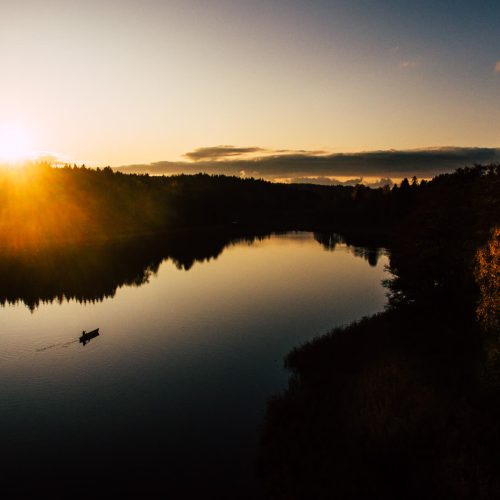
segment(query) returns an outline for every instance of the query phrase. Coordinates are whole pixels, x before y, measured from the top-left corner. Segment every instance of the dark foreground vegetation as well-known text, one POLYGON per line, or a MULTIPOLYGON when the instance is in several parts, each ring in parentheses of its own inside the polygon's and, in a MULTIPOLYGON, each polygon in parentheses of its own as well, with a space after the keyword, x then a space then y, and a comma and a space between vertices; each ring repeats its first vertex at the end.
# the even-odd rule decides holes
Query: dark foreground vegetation
POLYGON ((286 358, 285 365, 291 372, 288 390, 270 400, 262 436, 259 473, 272 499, 500 499, 500 339, 499 335, 500 237, 500 168, 496 166, 460 170, 453 174, 440 176, 423 186, 408 191, 392 242, 390 266, 394 278, 388 281, 389 304, 385 312, 333 331, 292 351, 286 358))

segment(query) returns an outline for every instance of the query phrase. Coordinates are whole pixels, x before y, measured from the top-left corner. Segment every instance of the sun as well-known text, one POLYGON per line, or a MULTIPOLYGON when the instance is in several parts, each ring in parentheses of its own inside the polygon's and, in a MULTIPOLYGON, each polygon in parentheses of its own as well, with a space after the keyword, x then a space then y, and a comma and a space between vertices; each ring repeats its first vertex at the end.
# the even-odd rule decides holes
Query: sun
POLYGON ((29 139, 25 131, 21 128, 15 125, 9 124, 0 124, 0 162, 9 163, 16 163, 28 159, 30 155, 29 139))

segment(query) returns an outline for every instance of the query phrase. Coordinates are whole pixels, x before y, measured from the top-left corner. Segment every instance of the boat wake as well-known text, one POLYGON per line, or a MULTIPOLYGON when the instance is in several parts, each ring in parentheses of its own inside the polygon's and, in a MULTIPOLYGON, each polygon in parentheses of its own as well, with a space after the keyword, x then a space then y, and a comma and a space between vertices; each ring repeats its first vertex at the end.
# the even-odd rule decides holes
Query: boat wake
POLYGON ((70 345, 79 341, 80 340, 76 339, 75 340, 64 342, 53 344, 36 349, 36 352, 41 352, 54 348, 64 348, 69 346, 70 345))

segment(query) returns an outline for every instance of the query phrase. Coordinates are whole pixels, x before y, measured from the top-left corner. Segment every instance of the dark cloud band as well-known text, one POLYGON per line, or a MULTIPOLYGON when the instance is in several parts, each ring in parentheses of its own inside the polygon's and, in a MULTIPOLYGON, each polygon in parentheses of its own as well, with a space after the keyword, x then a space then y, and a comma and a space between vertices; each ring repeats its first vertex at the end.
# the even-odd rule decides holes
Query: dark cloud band
POLYGON ((500 162, 500 148, 462 148, 454 147, 411 150, 394 150, 353 153, 318 154, 318 152, 299 152, 273 153, 255 158, 239 157, 246 154, 264 152, 264 148, 235 148, 231 146, 220 146, 213 148, 200 148, 186 155, 195 162, 182 161, 178 162, 161 161, 156 163, 124 166, 117 169, 124 172, 149 173, 154 175, 204 172, 213 174, 242 175, 260 177, 268 179, 289 178, 350 176, 355 177, 365 176, 374 177, 428 177, 478 163, 485 164, 500 162))
POLYGON ((262 153, 267 150, 257 147, 246 147, 242 148, 226 145, 221 146, 196 148, 196 150, 186 153, 184 156, 193 161, 215 161, 230 157, 240 156, 253 153, 262 153))

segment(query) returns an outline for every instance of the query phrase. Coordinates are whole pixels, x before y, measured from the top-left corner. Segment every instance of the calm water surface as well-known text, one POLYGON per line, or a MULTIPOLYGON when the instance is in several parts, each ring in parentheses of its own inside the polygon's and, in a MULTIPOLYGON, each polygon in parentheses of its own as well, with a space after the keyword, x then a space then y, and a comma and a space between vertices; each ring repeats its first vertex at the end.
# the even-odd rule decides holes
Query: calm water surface
MULTIPOLYGON (((202 495, 206 498, 259 498, 260 492, 252 472, 266 400, 286 386, 287 374, 283 367, 283 356, 295 346, 336 326, 382 310, 386 300, 381 281, 388 277, 384 269, 388 262, 385 253, 367 260, 365 249, 319 243, 312 233, 287 233, 249 242, 231 243, 215 258, 196 263, 187 271, 168 258, 135 285, 118 286, 115 295, 93 303, 64 298, 39 305, 32 312, 22 301, 12 304, 8 300, 0 310, 0 430, 4 480, 24 482, 63 495, 104 485, 107 489, 174 492, 183 496, 202 495), (101 334, 84 346, 76 341, 81 331, 99 327, 101 334)), ((64 279, 55 272, 52 279, 64 279)))

